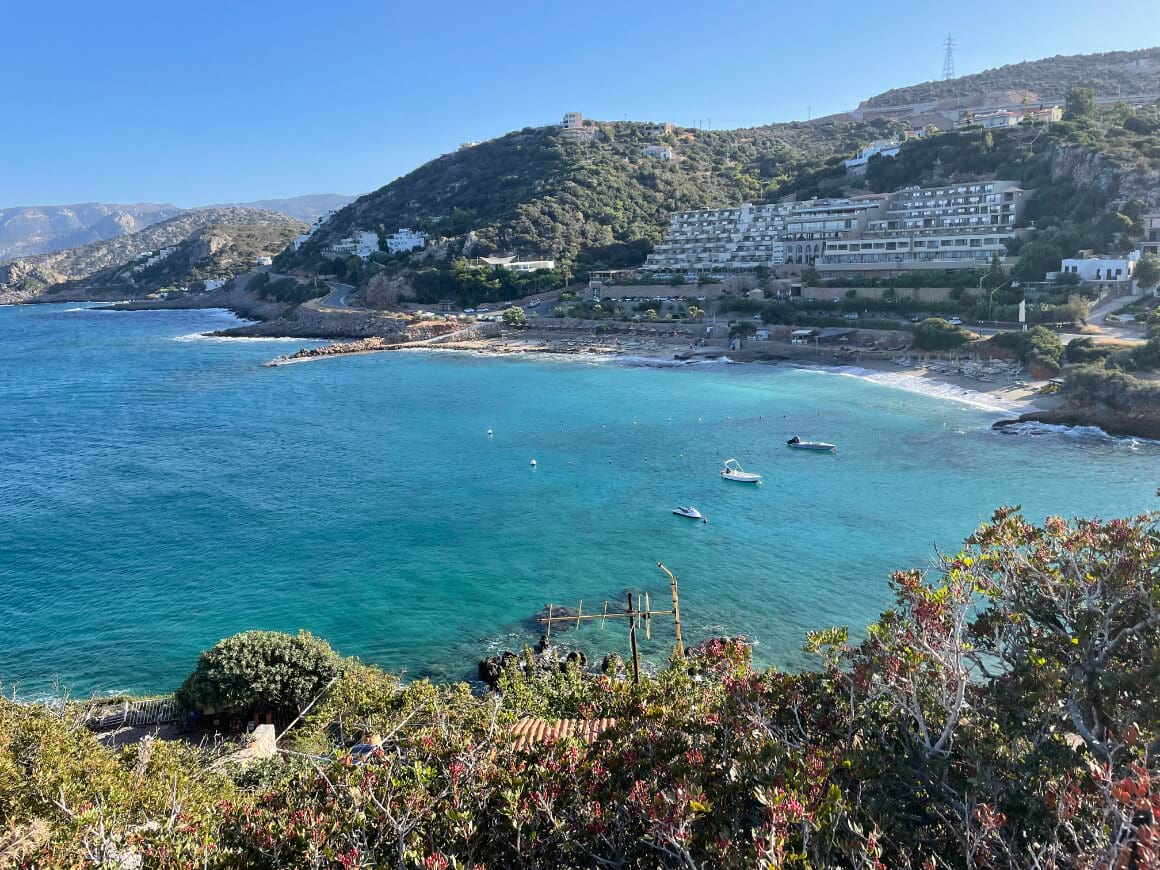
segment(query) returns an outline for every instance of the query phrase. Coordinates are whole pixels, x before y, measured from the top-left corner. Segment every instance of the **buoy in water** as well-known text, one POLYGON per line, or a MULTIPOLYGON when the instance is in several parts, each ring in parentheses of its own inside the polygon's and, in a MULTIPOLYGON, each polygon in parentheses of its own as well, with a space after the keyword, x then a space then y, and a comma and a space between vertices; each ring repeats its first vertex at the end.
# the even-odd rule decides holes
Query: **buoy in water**
POLYGON ((489 428, 487 431, 487 436, 489 437, 493 436, 493 430, 489 428))
POLYGON ((531 467, 536 467, 537 463, 536 459, 533 458, 530 463, 531 467))

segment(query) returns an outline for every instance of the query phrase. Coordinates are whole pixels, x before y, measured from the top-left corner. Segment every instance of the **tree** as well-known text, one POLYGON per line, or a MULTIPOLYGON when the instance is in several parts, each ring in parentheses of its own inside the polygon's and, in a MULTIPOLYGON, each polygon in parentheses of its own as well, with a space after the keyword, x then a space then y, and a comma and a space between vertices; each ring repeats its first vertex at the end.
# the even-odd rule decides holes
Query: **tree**
POLYGON ((754 272, 757 282, 757 288, 765 291, 769 290, 771 283, 773 273, 769 266, 762 265, 757 267, 754 272))
POLYGON ((1063 116, 1064 120, 1072 121, 1090 117, 1094 114, 1096 106, 1094 91, 1090 88, 1080 87, 1069 90, 1065 99, 1065 111, 1063 116))
POLYGON ((756 325, 751 321, 741 321, 731 326, 729 334, 731 338, 735 338, 739 339, 739 346, 743 345, 744 339, 754 336, 757 330, 756 325))
POLYGON ((342 671, 343 659, 324 641, 304 631, 296 635, 267 631, 249 631, 224 639, 200 656, 196 669, 185 681, 176 694, 178 701, 187 709, 247 716, 260 708, 269 708, 276 712, 296 714, 320 693, 342 671))
POLYGON ((687 312, 689 320, 698 321, 704 316, 704 311, 695 305, 689 307, 687 312))
POLYGON ((514 306, 505 310, 502 315, 504 323, 509 326, 517 328, 524 328, 527 324, 527 320, 525 312, 523 308, 518 306, 514 306))
POLYGON ((1160 257, 1151 253, 1143 255, 1136 263, 1133 273, 1133 278, 1142 290, 1155 290, 1160 284, 1160 257))
POLYGON ((960 346, 970 339, 970 333, 961 327, 954 325, 942 318, 928 318, 920 323, 916 329, 914 343, 916 347, 926 350, 949 350, 960 346))

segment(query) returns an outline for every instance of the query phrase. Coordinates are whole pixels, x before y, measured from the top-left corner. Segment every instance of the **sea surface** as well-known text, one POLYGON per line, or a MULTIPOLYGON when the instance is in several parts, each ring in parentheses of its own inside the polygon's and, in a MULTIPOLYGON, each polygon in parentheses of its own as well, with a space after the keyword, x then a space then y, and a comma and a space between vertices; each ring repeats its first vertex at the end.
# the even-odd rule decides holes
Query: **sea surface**
MULTIPOLYGON (((575 358, 496 358, 435 352, 365 355, 269 369, 261 363, 309 342, 204 338, 198 334, 238 323, 224 311, 105 312, 75 305, 0 307, 0 678, 5 694, 171 691, 195 665, 199 650, 245 629, 310 630, 346 653, 414 677, 469 679, 481 654, 535 641, 534 614, 549 603, 598 611, 630 590, 649 593, 653 608, 669 606, 669 587, 658 560, 678 574, 686 641, 724 633, 749 635, 761 661, 795 669, 810 662, 800 650, 805 631, 838 623, 861 631, 891 599, 886 581, 893 568, 930 565, 935 548, 952 551, 998 505, 1017 503, 1037 522, 1047 514, 1120 515, 1157 507, 1160 445, 1086 434, 1000 435, 988 428, 1001 413, 832 372, 721 363, 664 367, 575 358), (766 477, 760 488, 720 481, 719 468, 730 456, 766 477), (801 454, 783 446, 792 434, 839 443, 837 456, 801 454), (691 503, 709 523, 675 518, 670 509, 691 503)), ((623 620, 566 634, 594 656, 628 647, 623 620)), ((662 660, 673 640, 672 623, 659 616, 641 647, 652 662, 662 660)))

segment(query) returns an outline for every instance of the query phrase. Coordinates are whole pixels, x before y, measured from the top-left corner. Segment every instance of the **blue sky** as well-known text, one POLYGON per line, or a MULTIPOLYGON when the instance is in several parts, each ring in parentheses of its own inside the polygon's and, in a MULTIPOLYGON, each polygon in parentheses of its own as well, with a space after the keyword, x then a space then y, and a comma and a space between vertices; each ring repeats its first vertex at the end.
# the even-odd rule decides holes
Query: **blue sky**
POLYGON ((592 0, 577 4, 507 0, 468 2, 205 0, 196 4, 118 0, 0 0, 0 118, 0 206, 101 201, 166 201, 185 206, 322 192, 358 193, 372 190, 467 139, 485 139, 523 126, 548 124, 570 109, 601 119, 665 120, 733 127, 826 114, 852 107, 874 92, 939 77, 945 32, 954 31, 958 74, 1042 56, 1160 46, 1160 19, 1153 0, 1034 0, 970 3, 840 0, 825 3, 592 0))

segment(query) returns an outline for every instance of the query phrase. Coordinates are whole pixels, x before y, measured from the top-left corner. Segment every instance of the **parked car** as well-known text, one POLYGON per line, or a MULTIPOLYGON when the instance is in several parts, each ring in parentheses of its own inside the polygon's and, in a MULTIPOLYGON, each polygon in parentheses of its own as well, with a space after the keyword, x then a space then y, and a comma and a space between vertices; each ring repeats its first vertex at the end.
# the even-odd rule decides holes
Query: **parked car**
POLYGON ((477 310, 473 308, 465 308, 463 313, 466 314, 474 314, 477 310))
POLYGON ((919 323, 924 319, 922 315, 916 314, 912 314, 909 319, 911 323, 919 323))
POLYGON ((950 318, 949 321, 952 325, 957 326, 962 326, 962 319, 956 316, 950 318))
POLYGON ((851 321, 857 321, 860 317, 859 313, 855 312, 850 312, 845 315, 845 319, 851 321))

